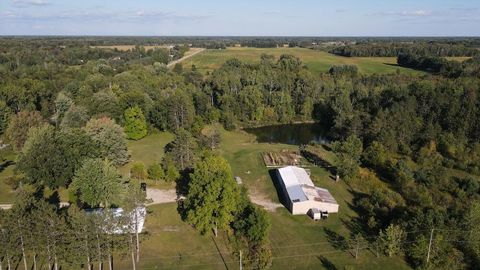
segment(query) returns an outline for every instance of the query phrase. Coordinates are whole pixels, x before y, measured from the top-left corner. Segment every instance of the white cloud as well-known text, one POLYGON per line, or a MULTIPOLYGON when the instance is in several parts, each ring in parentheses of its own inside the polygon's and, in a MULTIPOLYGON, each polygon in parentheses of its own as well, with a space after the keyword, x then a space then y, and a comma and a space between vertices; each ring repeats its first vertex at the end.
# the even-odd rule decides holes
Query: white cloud
POLYGON ((17 7, 22 8, 30 6, 46 6, 51 4, 51 3, 45 0, 13 0, 12 2, 13 6, 17 7))
POLYGON ((433 15, 433 14, 430 10, 418 9, 420 10, 402 11, 397 11, 379 12, 372 15, 391 16, 412 17, 428 17, 433 15))
POLYGON ((19 21, 63 21, 82 22, 93 21, 98 22, 98 21, 121 22, 144 22, 167 21, 194 21, 206 19, 212 17, 209 15, 201 15, 181 14, 159 11, 146 11, 142 10, 122 11, 107 11, 88 9, 90 10, 66 10, 48 14, 44 13, 20 12, 15 12, 9 11, 0 13, 0 19, 5 19, 19 21))

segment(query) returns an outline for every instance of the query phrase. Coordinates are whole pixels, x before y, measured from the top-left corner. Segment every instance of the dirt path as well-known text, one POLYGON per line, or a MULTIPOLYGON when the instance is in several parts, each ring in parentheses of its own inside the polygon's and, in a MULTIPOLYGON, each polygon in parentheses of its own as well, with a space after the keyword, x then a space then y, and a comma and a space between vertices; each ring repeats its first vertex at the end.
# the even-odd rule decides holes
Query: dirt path
POLYGON ((178 197, 177 196, 175 189, 164 190, 147 188, 147 196, 146 196, 148 200, 152 201, 146 204, 147 205, 151 205, 167 203, 176 202, 178 197))
POLYGON ((251 192, 249 195, 251 201, 256 204, 261 206, 266 210, 270 212, 275 212, 277 208, 279 208, 283 207, 283 205, 279 203, 274 202, 266 196, 262 194, 260 194, 256 192, 251 192))
POLYGON ((206 50, 203 48, 191 48, 190 51, 192 52, 179 59, 168 63, 167 67, 173 67, 175 64, 180 63, 189 58, 193 57, 193 56, 202 52, 206 50))
POLYGON ((0 204, 0 209, 7 210, 12 208, 12 204, 0 204))

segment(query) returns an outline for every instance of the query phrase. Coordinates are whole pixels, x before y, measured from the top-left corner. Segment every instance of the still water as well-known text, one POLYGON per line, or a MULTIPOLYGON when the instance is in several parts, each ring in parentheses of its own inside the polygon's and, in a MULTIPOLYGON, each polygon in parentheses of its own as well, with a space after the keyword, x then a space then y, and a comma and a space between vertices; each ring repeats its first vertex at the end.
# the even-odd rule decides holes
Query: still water
POLYGON ((256 128, 251 128, 245 129, 245 131, 256 136, 258 142, 265 143, 279 143, 296 145, 307 144, 313 141, 320 143, 327 143, 331 141, 327 135, 327 131, 324 127, 319 124, 313 123, 304 123, 302 124, 289 124, 281 125, 267 126, 256 128))

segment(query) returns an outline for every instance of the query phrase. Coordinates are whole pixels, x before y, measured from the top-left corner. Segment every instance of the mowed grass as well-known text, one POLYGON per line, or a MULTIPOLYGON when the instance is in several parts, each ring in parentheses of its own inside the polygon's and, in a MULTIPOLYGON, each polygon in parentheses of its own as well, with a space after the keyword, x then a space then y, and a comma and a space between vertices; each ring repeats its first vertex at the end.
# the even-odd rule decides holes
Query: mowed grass
MULTIPOLYGON (((225 237, 220 235, 214 240, 211 234, 202 235, 188 224, 182 221, 177 211, 177 203, 168 203, 170 204, 157 205, 148 207, 148 214, 146 219, 145 228, 146 233, 142 235, 140 262, 136 269, 226 269, 223 259, 229 268, 233 269, 237 265, 235 258, 231 258, 230 253, 225 245, 225 237)), ((132 269, 130 257, 122 258, 115 268, 118 269, 132 269)))
POLYGON ((171 142, 174 138, 173 134, 166 132, 159 132, 151 134, 140 140, 130 140, 127 142, 128 148, 130 155, 130 162, 121 168, 122 173, 128 173, 133 163, 138 162, 144 163, 146 167, 152 164, 161 162, 164 155, 164 149, 167 144, 171 142))
MULTIPOLYGON (((269 212, 272 226, 270 236, 273 258, 273 269, 342 269, 346 266, 350 266, 354 269, 411 269, 401 258, 390 258, 382 257, 378 258, 369 249, 361 249, 359 258, 355 260, 351 253, 338 247, 334 238, 339 237, 350 238, 355 224, 352 220, 358 216, 351 208, 353 196, 345 182, 335 182, 332 175, 323 168, 310 167, 312 179, 317 186, 327 188, 332 194, 340 205, 338 214, 333 214, 326 220, 315 222, 305 215, 293 216, 284 208, 278 209, 274 212, 269 212)), ((279 202, 276 189, 269 174, 269 170, 265 167, 261 158, 261 153, 267 151, 295 150, 299 149, 296 145, 260 143, 255 142, 255 136, 240 130, 231 132, 221 129, 222 141, 219 153, 228 160, 235 175, 241 177, 244 184, 249 190, 249 192, 262 193, 272 201, 279 202)))
POLYGON ((233 58, 237 58, 242 61, 249 63, 259 62, 262 54, 267 54, 274 55, 277 59, 284 54, 290 54, 300 58, 310 71, 314 73, 327 72, 332 65, 356 65, 361 73, 369 74, 378 73, 395 73, 398 69, 401 73, 410 74, 425 74, 423 72, 397 66, 396 61, 396 57, 344 57, 331 54, 326 52, 302 48, 260 48, 230 47, 224 50, 207 50, 194 56, 187 60, 183 61, 183 67, 188 68, 194 65, 203 73, 210 72, 218 68, 229 59, 233 58))

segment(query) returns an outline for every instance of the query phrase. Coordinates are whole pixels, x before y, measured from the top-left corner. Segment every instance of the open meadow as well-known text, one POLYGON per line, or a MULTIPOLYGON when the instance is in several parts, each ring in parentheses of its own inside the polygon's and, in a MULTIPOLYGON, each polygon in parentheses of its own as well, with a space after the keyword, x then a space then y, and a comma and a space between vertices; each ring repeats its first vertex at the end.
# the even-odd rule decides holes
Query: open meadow
POLYGON ((233 58, 237 58, 242 61, 250 63, 259 62, 262 54, 268 54, 273 55, 277 58, 284 54, 290 54, 300 58, 305 65, 314 73, 327 72, 332 65, 356 65, 361 73, 371 74, 376 73, 396 73, 398 68, 402 73, 413 74, 425 74, 423 72, 397 66, 396 57, 344 57, 335 55, 322 51, 300 48, 258 48, 236 47, 230 47, 223 50, 207 50, 183 61, 184 68, 188 68, 194 65, 203 73, 210 72, 219 67, 229 59, 233 58))

